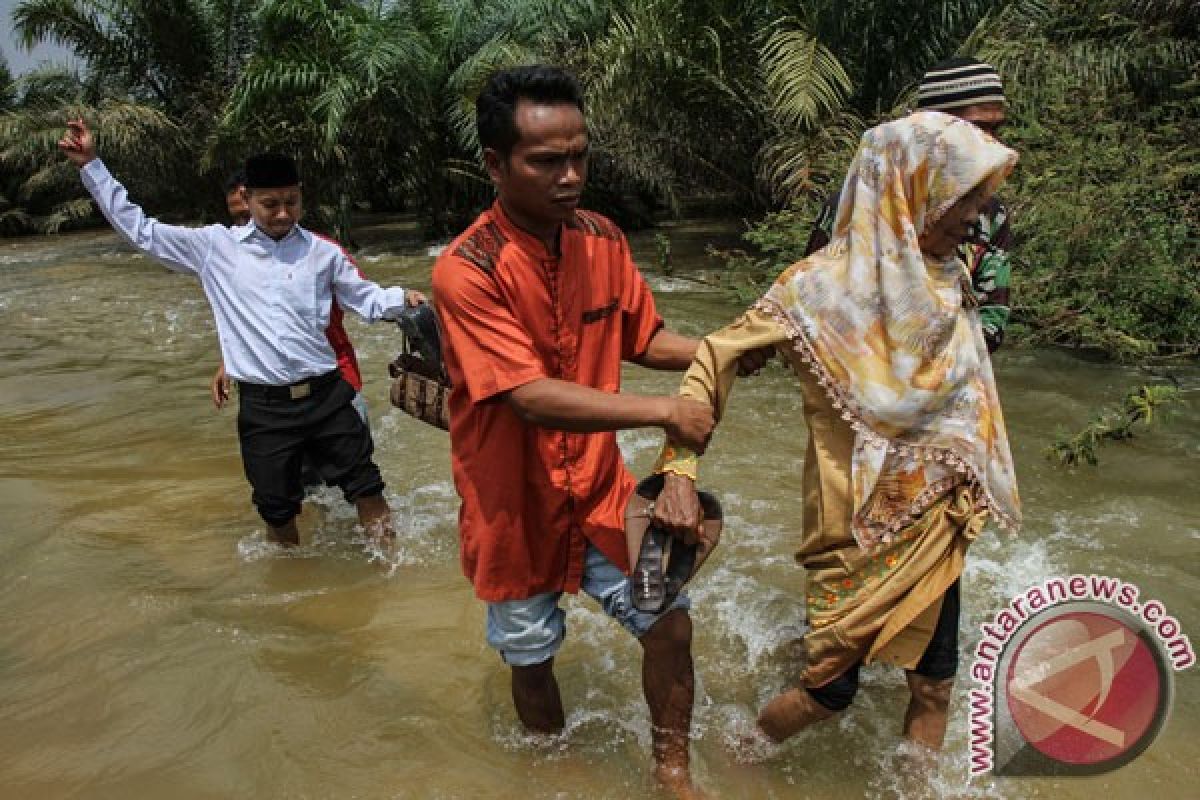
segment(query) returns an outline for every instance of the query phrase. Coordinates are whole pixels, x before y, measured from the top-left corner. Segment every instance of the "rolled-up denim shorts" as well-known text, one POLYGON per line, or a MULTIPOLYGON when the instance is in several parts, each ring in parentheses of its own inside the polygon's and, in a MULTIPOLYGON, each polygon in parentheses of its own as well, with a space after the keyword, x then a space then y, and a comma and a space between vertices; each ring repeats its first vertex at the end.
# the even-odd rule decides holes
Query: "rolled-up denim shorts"
MULTIPOLYGON (((565 613, 558 605, 563 592, 547 592, 526 599, 489 603, 487 610, 487 640, 489 645, 498 651, 506 663, 512 666, 529 666, 541 663, 555 656, 566 636, 565 613)), ((596 548, 589 543, 585 555, 585 563, 581 589, 599 603, 604 612, 637 638, 644 636, 660 618, 675 609, 689 609, 691 604, 686 592, 681 592, 667 608, 656 614, 638 611, 632 604, 631 582, 628 577, 596 548)))

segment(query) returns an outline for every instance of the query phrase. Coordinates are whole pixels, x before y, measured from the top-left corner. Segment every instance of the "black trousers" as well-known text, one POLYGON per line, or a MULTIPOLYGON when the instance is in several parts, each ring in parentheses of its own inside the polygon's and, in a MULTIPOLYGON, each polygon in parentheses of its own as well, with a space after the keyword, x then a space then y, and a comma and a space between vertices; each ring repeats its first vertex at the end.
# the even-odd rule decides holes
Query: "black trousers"
POLYGON ((308 396, 293 399, 290 388, 239 383, 238 433, 245 474, 252 487, 252 501, 264 521, 275 527, 282 526, 299 514, 304 494, 301 472, 302 461, 306 455, 330 484, 338 486, 348 502, 383 492, 384 484, 378 468, 372 460, 373 444, 368 428, 353 406, 354 390, 336 371, 308 380, 308 396))
MULTIPOLYGON (((960 581, 956 580, 947 590, 943 597, 942 607, 930 642, 917 665, 911 672, 933 680, 943 680, 953 677, 957 671, 958 657, 958 632, 960 613, 960 581)), ((807 689, 808 693, 820 704, 831 711, 842 711, 850 705, 859 687, 859 676, 861 661, 833 680, 821 687, 807 689)))

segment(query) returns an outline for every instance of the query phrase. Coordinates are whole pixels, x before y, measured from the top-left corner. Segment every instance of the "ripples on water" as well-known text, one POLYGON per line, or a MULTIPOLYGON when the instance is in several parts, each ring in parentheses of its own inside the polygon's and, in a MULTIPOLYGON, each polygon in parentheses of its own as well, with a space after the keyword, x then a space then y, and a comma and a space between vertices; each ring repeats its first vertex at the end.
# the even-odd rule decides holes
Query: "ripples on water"
MULTIPOLYGON (((286 552, 267 543, 241 475, 232 412, 213 413, 206 386, 217 359, 211 317, 196 284, 127 254, 105 233, 6 243, 0 251, 0 494, 5 512, 0 591, 5 611, 0 630, 0 797, 622 798, 655 793, 647 776, 650 728, 640 689, 640 649, 587 599, 567 598, 569 638, 556 664, 569 716, 560 737, 530 737, 522 731, 511 708, 507 671, 483 641, 483 612, 457 568, 456 514, 446 437, 387 407, 385 366, 398 342, 393 328, 348 323, 363 365, 377 451, 399 532, 393 553, 373 551, 336 489, 316 492, 302 517, 303 546, 286 552)), ((703 483, 721 494, 727 515, 722 545, 693 588, 698 689, 695 717, 697 775, 716 796, 736 798, 969 798, 1194 796, 1200 724, 1195 671, 1179 675, 1174 719, 1149 753, 1119 772, 1084 781, 968 779, 965 703, 956 701, 946 753, 929 783, 910 772, 897 734, 907 694, 898 671, 867 668, 854 708, 835 722, 803 732, 761 764, 738 764, 726 750, 735 733, 797 672, 792 643, 804 632, 801 573, 792 559, 799 523, 798 491, 804 446, 799 397, 790 375, 774 369, 740 386, 704 467, 703 483)), ((1009 352, 996 359, 1026 506, 1027 528, 1018 539, 986 534, 971 551, 965 581, 962 645, 964 666, 982 623, 1013 595, 1044 578, 1076 571, 1112 574, 1138 583, 1200 637, 1200 502, 1193 487, 1200 457, 1196 370, 1180 371, 1191 399, 1170 428, 1103 451, 1103 467, 1064 473, 1043 462, 1039 450, 1057 426, 1078 427, 1095 404, 1115 400, 1140 374, 1055 354, 1009 352)), ((692 279, 707 232, 695 227, 675 230, 676 275, 649 275, 665 315, 676 329, 701 334, 736 314, 726 295, 692 279)), ((427 288, 430 259, 377 248, 361 260, 372 278, 427 288)), ((619 443, 636 472, 647 471, 661 442, 656 434, 621 432, 619 443)), ((672 392, 677 378, 628 369, 627 386, 634 391, 672 392)), ((653 239, 635 236, 634 249, 651 260, 653 239)))

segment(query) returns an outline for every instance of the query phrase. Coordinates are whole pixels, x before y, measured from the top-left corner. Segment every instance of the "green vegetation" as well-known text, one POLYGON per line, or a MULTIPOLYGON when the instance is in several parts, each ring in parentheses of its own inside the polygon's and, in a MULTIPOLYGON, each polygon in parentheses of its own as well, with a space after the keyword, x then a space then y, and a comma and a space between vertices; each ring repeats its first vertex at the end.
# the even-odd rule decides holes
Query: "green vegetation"
POLYGON ((1157 384, 1139 386, 1129 392, 1121 405, 1105 407, 1097 412, 1089 423, 1079 432, 1072 434, 1060 430, 1052 444, 1045 449, 1044 453, 1047 458, 1061 466, 1076 466, 1083 463, 1094 466, 1099 464, 1098 448, 1109 442, 1124 441, 1134 438, 1136 429, 1149 427, 1159 418, 1163 417, 1163 408, 1180 402, 1182 398, 1179 389, 1174 386, 1157 384))
MULTIPOLYGON (((1200 350, 1200 140, 1194 133, 1200 121, 1200 37, 1200 7, 1193 3, 1138 0, 1030 1, 1005 4, 981 20, 960 49, 991 60, 1003 73, 1012 106, 1003 138, 1023 155, 1021 163, 1002 193, 1014 214, 1016 238, 1013 280, 1015 321, 1007 341, 1089 348, 1124 359, 1194 357, 1200 350)), ((800 193, 788 208, 766 216, 746 233, 753 252, 728 253, 729 283, 744 298, 756 296, 777 273, 802 255, 817 207, 810 193, 800 193)), ((846 150, 825 162, 839 176, 851 154, 846 150)))
POLYGON ((976 39, 984 56, 992 58, 1009 80, 1014 123, 1004 137, 1022 153, 1022 162, 1005 192, 1011 198, 1018 241, 1013 278, 1018 340, 1097 348, 1115 357, 1193 356, 1200 352, 1200 145, 1194 130, 1200 118, 1200 5, 1182 0, 1029 0, 1012 4, 983 26, 976 39))
POLYGON ((615 0, 22 0, 12 16, 17 35, 27 44, 53 40, 75 52, 80 72, 46 69, 16 79, 0 73, 0 234, 53 231, 94 222, 89 202, 54 146, 67 115, 81 112, 94 122, 105 158, 144 202, 167 216, 219 218, 221 181, 251 151, 272 147, 299 155, 316 209, 311 223, 349 240, 353 211, 407 211, 419 217, 427 236, 452 234, 491 197, 473 129, 473 98, 489 72, 498 67, 538 61, 564 64, 577 72, 587 90, 594 149, 589 203, 627 224, 644 224, 697 202, 762 220, 748 234, 750 252, 733 257, 727 281, 748 297, 800 254, 820 197, 839 182, 859 134, 869 124, 903 112, 925 67, 958 52, 993 60, 1006 78, 1013 122, 1003 136, 1022 152, 1022 163, 1004 193, 1016 219, 1015 324, 1008 340, 1098 348, 1117 357, 1191 356, 1200 351, 1200 289, 1197 250, 1200 90, 1200 5, 1183 0, 615 0))

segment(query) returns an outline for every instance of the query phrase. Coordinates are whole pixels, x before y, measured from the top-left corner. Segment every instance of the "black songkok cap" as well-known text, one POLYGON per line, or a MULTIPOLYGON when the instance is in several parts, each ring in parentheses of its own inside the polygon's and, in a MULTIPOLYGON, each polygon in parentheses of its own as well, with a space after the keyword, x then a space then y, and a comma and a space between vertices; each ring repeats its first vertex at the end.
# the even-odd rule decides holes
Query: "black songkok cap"
POLYGON ((263 189, 291 187, 300 185, 300 176, 295 162, 291 157, 278 154, 260 154, 248 158, 245 164, 245 187, 252 189, 263 189))

